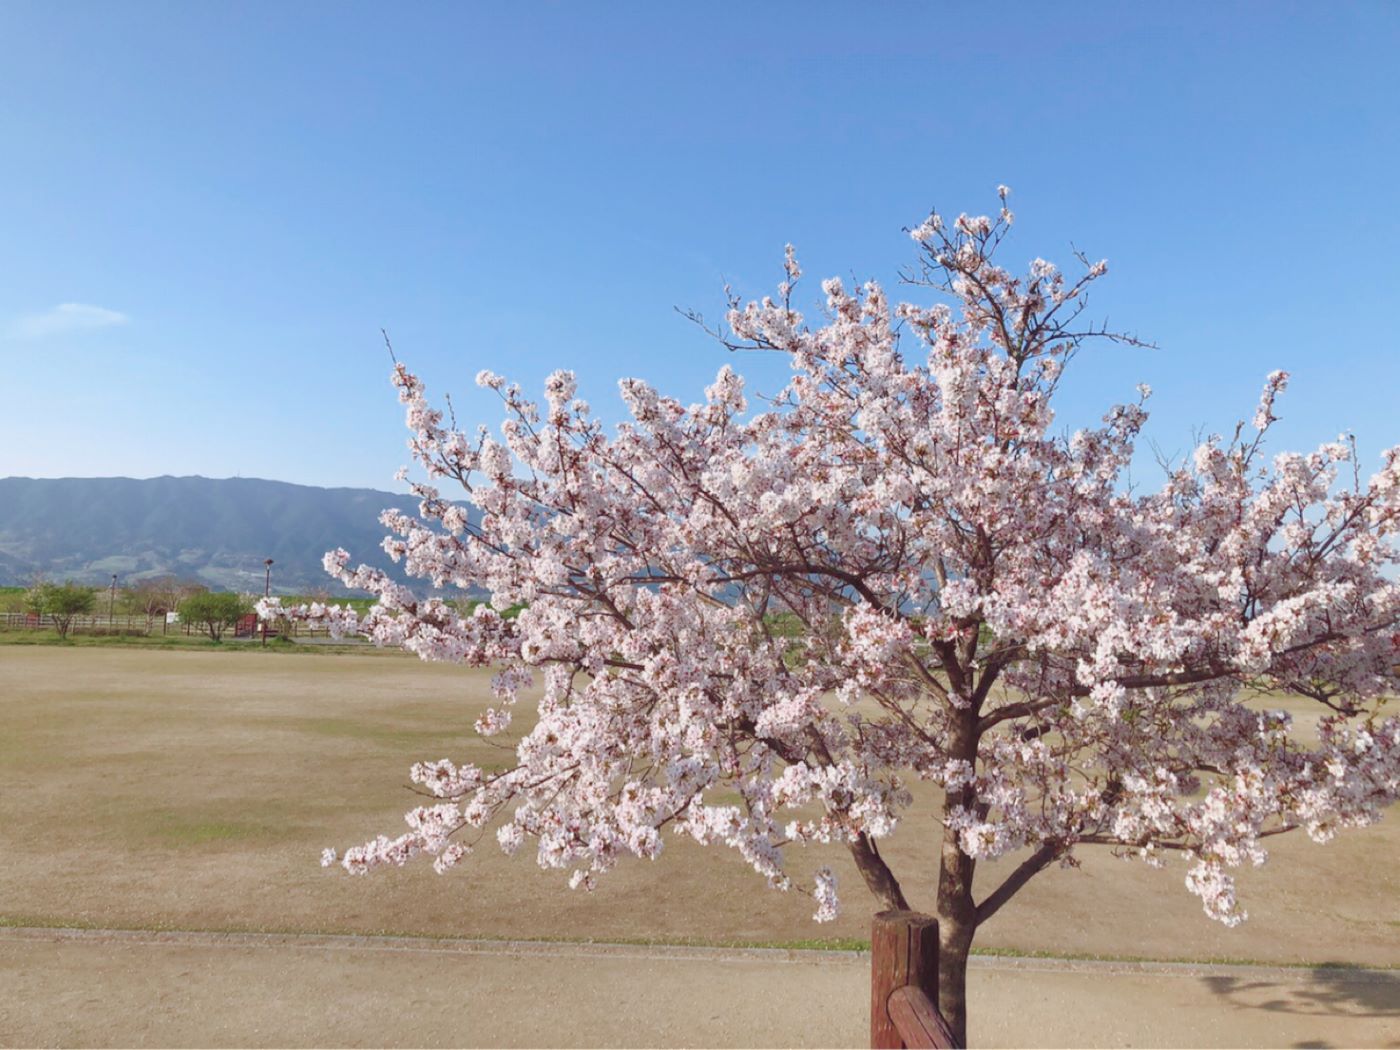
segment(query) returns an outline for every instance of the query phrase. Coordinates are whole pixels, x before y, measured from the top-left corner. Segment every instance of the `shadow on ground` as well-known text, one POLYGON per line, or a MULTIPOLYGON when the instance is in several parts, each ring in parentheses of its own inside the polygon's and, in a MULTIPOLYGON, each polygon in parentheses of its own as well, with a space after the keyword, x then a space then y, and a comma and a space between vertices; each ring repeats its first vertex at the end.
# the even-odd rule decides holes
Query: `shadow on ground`
MULTIPOLYGON (((1359 969, 1339 964, 1324 964, 1307 971, 1308 981, 1274 980, 1232 976, 1211 976, 1202 978, 1202 983, 1214 994, 1238 1008, 1306 1016, 1387 1019, 1400 1023, 1400 973, 1359 969)), ((1332 1045, 1324 1041, 1306 1041, 1293 1044, 1300 1050, 1321 1050, 1332 1045)), ((1398 1039, 1383 1044, 1389 1047, 1400 1047, 1398 1039)))

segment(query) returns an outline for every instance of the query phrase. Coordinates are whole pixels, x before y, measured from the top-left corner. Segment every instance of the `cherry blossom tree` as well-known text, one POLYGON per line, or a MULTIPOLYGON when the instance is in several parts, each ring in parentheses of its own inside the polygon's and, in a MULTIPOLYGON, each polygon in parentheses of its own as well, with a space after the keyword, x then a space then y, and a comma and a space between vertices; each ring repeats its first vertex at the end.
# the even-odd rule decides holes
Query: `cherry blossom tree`
POLYGON ((1087 340, 1124 340, 1083 321, 1088 288, 1107 268, 1081 257, 1073 276, 1038 258, 1018 277, 995 261, 1013 221, 1002 187, 999 216, 928 219, 911 232, 921 258, 908 280, 930 303, 892 305, 880 286, 824 282, 825 314, 811 323, 794 306, 800 268, 790 247, 778 296, 729 308, 727 345, 784 355, 792 377, 776 395, 750 407, 741 377, 725 365, 700 402, 687 406, 634 379, 619 384, 631 419, 611 430, 596 420, 567 371, 549 377, 542 406, 490 371, 476 380, 500 396, 506 418, 499 434, 462 432, 428 401, 422 381, 399 363, 393 372, 416 459, 431 481, 413 485, 419 513, 385 512, 386 548, 413 579, 492 596, 468 614, 333 552, 326 567, 346 585, 378 596, 367 615, 320 604, 291 611, 431 659, 498 668, 480 734, 505 733, 520 691, 538 683, 540 699, 510 768, 494 773, 446 758, 413 765, 411 778, 436 800, 407 814, 408 832, 347 849, 340 861, 352 874, 429 853, 444 873, 490 828, 507 854, 531 840, 541 866, 571 870, 570 886, 590 887, 624 856, 657 857, 669 833, 736 850, 773 889, 810 892, 820 922, 839 908, 834 872, 802 866, 803 844, 844 843, 880 908, 909 906, 880 845, 912 810, 914 780, 937 787, 936 913, 940 926, 940 1008, 959 1040, 966 1039, 965 967, 975 935, 1035 874, 1098 846, 1155 866, 1178 854, 1207 915, 1231 925, 1242 920, 1230 869, 1264 861, 1266 838, 1298 829, 1321 843, 1341 828, 1370 824, 1400 792, 1400 720, 1381 716, 1400 664, 1400 448, 1366 481, 1349 440, 1266 459, 1265 444, 1287 376, 1271 374, 1251 423, 1206 440, 1151 493, 1124 484, 1149 392, 1108 410, 1100 426, 1069 434, 1056 429, 1052 405, 1066 368, 1087 340), (1269 697, 1304 696, 1321 710, 1316 734, 1305 738, 1269 697), (995 886, 973 888, 978 862, 1014 853, 1023 859, 995 886))

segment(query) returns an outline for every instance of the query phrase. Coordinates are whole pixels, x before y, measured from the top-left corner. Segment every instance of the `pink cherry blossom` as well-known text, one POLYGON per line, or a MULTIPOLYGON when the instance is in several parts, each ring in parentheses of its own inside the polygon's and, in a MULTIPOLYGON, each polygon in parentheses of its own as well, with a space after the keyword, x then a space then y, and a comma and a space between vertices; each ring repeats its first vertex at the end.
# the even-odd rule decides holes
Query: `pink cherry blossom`
POLYGON ((570 886, 591 887, 624 857, 660 857, 668 833, 735 850, 773 889, 810 892, 820 921, 839 909, 835 875, 803 866, 805 843, 844 843, 881 907, 909 903, 879 848, 913 807, 912 781, 936 785, 942 841, 928 861, 938 865, 944 1014, 961 1031, 965 959, 974 935, 1035 873, 1096 847, 1154 865, 1184 859, 1184 882, 1211 917, 1233 924, 1244 917, 1230 871, 1265 861, 1268 838, 1298 828, 1317 841, 1376 820, 1400 792, 1400 722, 1380 711, 1400 666, 1400 448, 1368 480, 1346 440, 1303 454, 1264 452, 1286 375, 1269 376, 1250 431, 1208 438, 1152 492, 1124 485, 1149 393, 1107 409, 1100 425, 1066 435, 1054 414, 1055 393, 1082 344, 1131 341, 1084 321, 1087 291, 1107 267, 1087 260, 1076 277, 1039 258, 1019 277, 995 262, 1012 220, 1004 205, 1000 216, 930 217, 912 231, 923 257, 912 284, 927 301, 891 305, 880 286, 825 282, 821 319, 811 322, 794 306, 802 269, 789 249, 778 297, 730 306, 728 345, 782 355, 792 374, 772 398, 754 398, 727 364, 695 405, 630 379, 619 386, 631 419, 610 431, 592 416, 567 371, 549 376, 543 408, 488 371, 477 382, 499 395, 506 420, 497 435, 456 431, 403 364, 392 371, 425 483, 414 484, 415 510, 385 512, 386 548, 418 590, 333 551, 326 566, 341 582, 378 598, 364 617, 343 606, 259 604, 263 616, 296 615, 434 659, 496 668, 497 705, 476 726, 499 737, 524 689, 542 688, 508 767, 496 772, 425 755, 411 778, 442 803, 413 810, 406 833, 346 849, 341 864, 354 873, 428 853, 444 872, 490 827, 508 854, 531 842, 540 866, 571 871, 570 886), (1268 697, 1303 696, 1323 713, 1311 744, 1268 697), (1015 871, 975 900, 971 884, 979 860, 1020 853, 1015 871), (422 595, 424 587, 491 595, 471 613, 422 595))

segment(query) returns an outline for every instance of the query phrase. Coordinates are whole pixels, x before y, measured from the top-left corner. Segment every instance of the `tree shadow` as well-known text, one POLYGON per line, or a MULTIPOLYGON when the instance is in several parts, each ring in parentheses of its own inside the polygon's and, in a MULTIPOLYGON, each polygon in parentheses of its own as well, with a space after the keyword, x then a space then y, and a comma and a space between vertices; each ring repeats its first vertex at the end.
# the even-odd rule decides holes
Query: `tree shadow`
MULTIPOLYGON (((1209 976, 1201 979, 1211 992, 1238 1007, 1310 1016, 1391 1019, 1400 1020, 1400 972, 1359 969, 1342 965, 1325 964, 1299 973, 1298 979, 1274 979, 1227 976, 1209 976)), ((1318 1043, 1303 1043, 1300 1047, 1326 1045, 1318 1043)))

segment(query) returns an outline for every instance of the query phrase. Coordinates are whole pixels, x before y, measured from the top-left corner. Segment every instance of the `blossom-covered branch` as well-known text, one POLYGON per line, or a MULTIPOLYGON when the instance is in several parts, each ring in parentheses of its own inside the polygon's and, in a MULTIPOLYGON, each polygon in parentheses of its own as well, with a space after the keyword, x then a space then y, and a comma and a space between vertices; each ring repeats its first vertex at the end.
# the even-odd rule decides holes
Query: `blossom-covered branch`
POLYGON ((477 724, 486 735, 504 731, 520 690, 539 680, 538 709, 504 774, 438 760, 414 768, 414 780, 445 801, 409 813, 409 832, 346 851, 352 872, 427 851, 446 870, 464 856, 461 834, 493 823, 508 852, 532 840, 541 865, 573 869, 572 885, 590 885, 624 856, 657 857, 669 832, 736 849, 773 888, 808 887, 824 920, 839 908, 834 874, 800 871, 794 848, 810 842, 844 842, 879 901, 903 907, 905 894, 878 849, 912 805, 914 780, 939 788, 941 977, 957 1000, 972 934, 1041 869, 1101 844, 1157 865, 1168 851, 1188 857, 1187 884, 1211 916, 1231 924, 1243 917, 1228 869, 1263 860, 1266 837, 1299 826, 1320 842, 1340 828, 1370 823, 1400 794, 1400 722, 1381 713, 1400 664, 1399 449, 1366 481, 1346 440, 1308 454, 1264 453, 1286 375, 1270 375, 1251 424, 1206 441, 1152 493, 1131 493, 1123 483, 1150 391, 1109 409, 1098 426, 1066 435, 1056 430, 1053 397, 1081 345, 1096 337, 1133 341, 1082 322, 1089 289, 1108 267, 1084 259, 1073 277, 1039 258, 1020 276, 995 261, 1013 222, 1004 188, 999 216, 930 217, 911 232, 924 256, 913 281, 942 301, 891 304, 881 286, 823 282, 824 316, 812 323, 794 306, 802 272, 791 249, 777 297, 730 305, 727 344, 784 355, 792 375, 774 397, 751 407, 741 378, 726 365, 698 403, 686 405, 635 379, 619 385, 631 418, 611 432, 595 419, 568 371, 548 378, 543 405, 488 371, 477 382, 499 394, 507 417, 499 432, 462 433, 428 402, 422 382, 401 364, 392 373, 427 483, 414 485, 418 514, 386 512, 387 550, 418 581, 492 596, 469 616, 333 554, 328 569, 379 600, 367 617, 317 605, 294 612, 431 658, 497 666, 498 706, 477 724), (976 862, 1024 849, 1029 856, 1000 887, 974 901, 976 862), (1323 714, 1312 742, 1267 701, 1275 693, 1316 700, 1323 714), (458 486, 472 513, 439 493, 442 482, 458 486))

